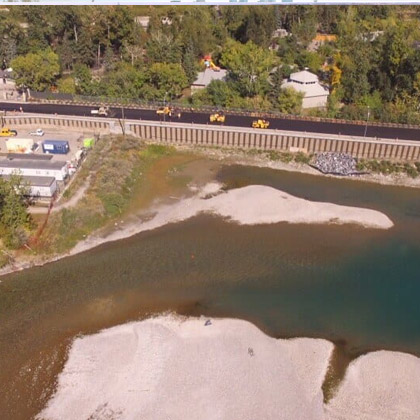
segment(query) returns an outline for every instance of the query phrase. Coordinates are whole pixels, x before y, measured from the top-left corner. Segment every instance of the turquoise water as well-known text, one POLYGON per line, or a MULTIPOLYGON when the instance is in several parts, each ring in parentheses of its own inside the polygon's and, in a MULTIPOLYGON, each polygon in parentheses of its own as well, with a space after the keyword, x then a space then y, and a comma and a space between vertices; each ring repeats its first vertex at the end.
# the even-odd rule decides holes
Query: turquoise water
POLYGON ((40 267, 3 277, 0 284, 0 384, 8 384, 9 396, 23 385, 12 381, 24 366, 35 366, 44 357, 53 362, 50 350, 58 348, 79 333, 87 333, 160 311, 170 310, 195 315, 239 317, 252 321, 268 333, 277 337, 307 336, 328 338, 340 344, 349 354, 356 355, 373 349, 390 349, 410 352, 420 357, 420 195, 418 190, 382 186, 246 167, 233 166, 222 169, 217 178, 232 187, 254 184, 269 185, 303 198, 371 208, 382 211, 394 221, 395 227, 387 231, 373 230, 355 226, 324 226, 279 224, 260 226, 239 226, 211 216, 202 216, 177 224, 173 224, 120 241, 104 245, 82 254, 40 267))

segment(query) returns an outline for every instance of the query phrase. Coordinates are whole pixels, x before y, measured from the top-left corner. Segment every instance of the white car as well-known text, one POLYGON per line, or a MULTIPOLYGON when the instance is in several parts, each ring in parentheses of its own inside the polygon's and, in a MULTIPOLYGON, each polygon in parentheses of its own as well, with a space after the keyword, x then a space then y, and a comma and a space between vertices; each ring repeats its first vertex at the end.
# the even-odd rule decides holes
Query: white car
POLYGON ((28 135, 37 136, 44 136, 45 133, 44 132, 42 129, 38 128, 36 131, 28 133, 30 134, 28 135))

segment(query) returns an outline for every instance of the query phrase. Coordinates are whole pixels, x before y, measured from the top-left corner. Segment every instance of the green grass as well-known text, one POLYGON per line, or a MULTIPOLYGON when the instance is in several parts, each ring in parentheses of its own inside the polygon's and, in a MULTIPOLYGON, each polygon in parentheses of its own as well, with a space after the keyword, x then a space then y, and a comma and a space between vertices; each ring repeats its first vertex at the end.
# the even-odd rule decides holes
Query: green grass
POLYGON ((174 153, 175 148, 159 145, 147 145, 137 138, 120 136, 108 136, 101 139, 95 146, 88 156, 80 173, 80 179, 75 179, 72 193, 76 192, 76 186, 81 186, 88 173, 92 174, 90 185, 83 199, 78 202, 73 208, 62 210, 52 215, 39 244, 39 251, 49 254, 61 253, 70 249, 94 231, 106 225, 123 214, 134 199, 135 193, 144 183, 144 175, 151 166, 154 161, 174 153))
POLYGON ((393 162, 386 160, 366 160, 360 159, 357 163, 357 169, 360 171, 365 171, 374 173, 378 173, 386 175, 402 173, 412 178, 415 178, 420 175, 420 163, 416 162, 414 165, 410 163, 397 162, 393 162))

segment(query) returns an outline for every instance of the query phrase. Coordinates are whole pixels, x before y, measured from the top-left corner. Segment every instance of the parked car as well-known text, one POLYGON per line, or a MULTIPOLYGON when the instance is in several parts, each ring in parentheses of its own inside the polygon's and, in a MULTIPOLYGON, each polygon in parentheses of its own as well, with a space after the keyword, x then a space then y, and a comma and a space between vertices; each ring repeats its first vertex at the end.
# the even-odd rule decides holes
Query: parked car
POLYGON ((36 131, 28 133, 30 134, 28 135, 37 136, 44 136, 45 133, 44 132, 41 128, 38 128, 36 131))
POLYGON ((32 153, 33 152, 35 152, 39 149, 39 145, 38 143, 34 143, 31 148, 32 153))

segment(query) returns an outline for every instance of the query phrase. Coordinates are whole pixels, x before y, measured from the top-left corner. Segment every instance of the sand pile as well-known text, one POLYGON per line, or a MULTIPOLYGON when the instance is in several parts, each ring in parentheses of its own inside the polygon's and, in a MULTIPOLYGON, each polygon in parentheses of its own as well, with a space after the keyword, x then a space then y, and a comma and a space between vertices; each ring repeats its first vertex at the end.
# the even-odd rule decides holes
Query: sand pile
POLYGON ((330 203, 320 203, 298 198, 286 193, 268 186, 254 185, 231 190, 226 192, 221 190, 221 185, 217 183, 209 183, 194 196, 169 205, 162 205, 153 209, 153 216, 146 222, 132 224, 103 238, 94 236, 79 244, 71 251, 72 255, 103 243, 128 237, 140 232, 154 229, 170 223, 183 221, 202 213, 209 213, 218 215, 235 222, 248 225, 277 223, 281 222, 315 224, 325 224, 329 223, 340 224, 358 224, 369 228, 388 229, 393 226, 393 222, 385 215, 378 211, 354 207, 343 206, 330 203))
POLYGON ((169 316, 122 325, 88 337, 76 339, 71 349, 68 362, 59 378, 58 390, 47 407, 38 417, 44 419, 117 419, 226 420, 239 419, 243 420, 268 419, 278 420, 303 419, 320 420, 324 418, 323 400, 321 387, 333 346, 329 341, 310 339, 278 340, 268 337, 250 323, 238 320, 214 320, 206 327, 204 319, 191 319, 184 321, 169 316))

